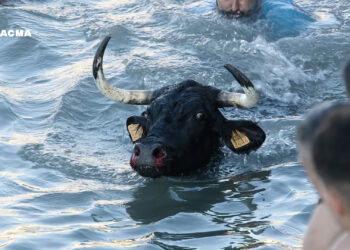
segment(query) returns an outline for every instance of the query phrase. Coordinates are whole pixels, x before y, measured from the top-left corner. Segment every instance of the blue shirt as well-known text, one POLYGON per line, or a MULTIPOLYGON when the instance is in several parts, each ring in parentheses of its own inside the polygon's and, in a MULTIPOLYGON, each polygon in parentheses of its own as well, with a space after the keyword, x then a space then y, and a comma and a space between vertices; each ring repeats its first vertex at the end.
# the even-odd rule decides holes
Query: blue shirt
POLYGON ((284 37, 297 36, 302 32, 306 30, 315 20, 313 17, 302 10, 295 4, 293 0, 263 0, 261 9, 260 18, 266 20, 275 38, 280 38, 284 37))

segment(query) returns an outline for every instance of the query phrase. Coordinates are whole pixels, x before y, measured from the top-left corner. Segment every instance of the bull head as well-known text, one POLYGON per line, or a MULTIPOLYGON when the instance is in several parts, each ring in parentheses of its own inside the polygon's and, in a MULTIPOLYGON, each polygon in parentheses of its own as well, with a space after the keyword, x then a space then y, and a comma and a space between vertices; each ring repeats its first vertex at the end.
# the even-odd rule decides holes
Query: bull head
POLYGON ((125 90, 116 88, 110 85, 104 76, 102 64, 104 52, 111 37, 107 36, 103 41, 96 52, 93 64, 93 74, 97 88, 107 97, 115 101, 128 104, 143 105, 150 105, 140 116, 133 116, 128 118, 126 124, 129 135, 134 147, 130 163, 133 169, 143 176, 155 178, 164 175, 179 175, 187 173, 195 169, 205 166, 223 141, 227 147, 236 153, 248 153, 259 148, 265 140, 265 133, 258 125, 251 121, 241 120, 227 120, 220 112, 218 108, 232 106, 236 106, 249 108, 255 106, 258 101, 258 95, 251 81, 237 69, 231 65, 225 65, 226 69, 234 76, 243 89, 244 93, 226 92, 213 87, 203 85, 191 80, 187 80, 175 85, 168 86, 154 90, 125 90))

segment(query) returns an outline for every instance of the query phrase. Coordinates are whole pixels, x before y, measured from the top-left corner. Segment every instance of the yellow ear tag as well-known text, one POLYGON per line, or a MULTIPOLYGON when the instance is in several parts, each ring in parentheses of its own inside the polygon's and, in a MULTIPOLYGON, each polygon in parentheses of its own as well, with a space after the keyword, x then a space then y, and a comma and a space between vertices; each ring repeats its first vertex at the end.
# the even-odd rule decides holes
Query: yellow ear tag
POLYGON ((248 137, 243 133, 237 130, 233 130, 232 133, 231 142, 234 147, 236 149, 244 146, 250 143, 250 141, 248 137))
POLYGON ((127 128, 131 137, 132 141, 134 142, 142 137, 143 133, 143 127, 138 124, 131 124, 127 126, 127 128))

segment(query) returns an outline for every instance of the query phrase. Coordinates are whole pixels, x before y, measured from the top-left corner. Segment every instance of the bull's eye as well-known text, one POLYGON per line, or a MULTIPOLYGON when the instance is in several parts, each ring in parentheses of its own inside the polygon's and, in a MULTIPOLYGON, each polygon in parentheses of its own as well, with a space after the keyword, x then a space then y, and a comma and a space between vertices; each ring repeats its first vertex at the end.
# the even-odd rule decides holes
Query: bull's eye
POLYGON ((206 116, 204 113, 200 112, 199 111, 196 115, 196 119, 199 120, 203 120, 207 117, 206 116))
POLYGON ((149 114, 147 112, 143 112, 142 115, 144 118, 148 119, 149 118, 149 114))

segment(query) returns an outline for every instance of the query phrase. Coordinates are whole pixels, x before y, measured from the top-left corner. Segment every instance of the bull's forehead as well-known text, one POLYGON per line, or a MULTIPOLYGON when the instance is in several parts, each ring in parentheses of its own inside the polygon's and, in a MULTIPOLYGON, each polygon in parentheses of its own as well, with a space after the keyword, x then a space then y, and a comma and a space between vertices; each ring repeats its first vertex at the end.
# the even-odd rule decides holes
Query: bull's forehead
POLYGON ((148 110, 154 115, 158 115, 162 113, 167 112, 176 113, 180 115, 183 114, 183 115, 200 111, 209 111, 216 110, 216 99, 217 92, 210 87, 201 85, 195 82, 195 84, 191 81, 192 84, 184 84, 185 86, 181 85, 177 88, 171 90, 155 100, 150 106, 148 110))

